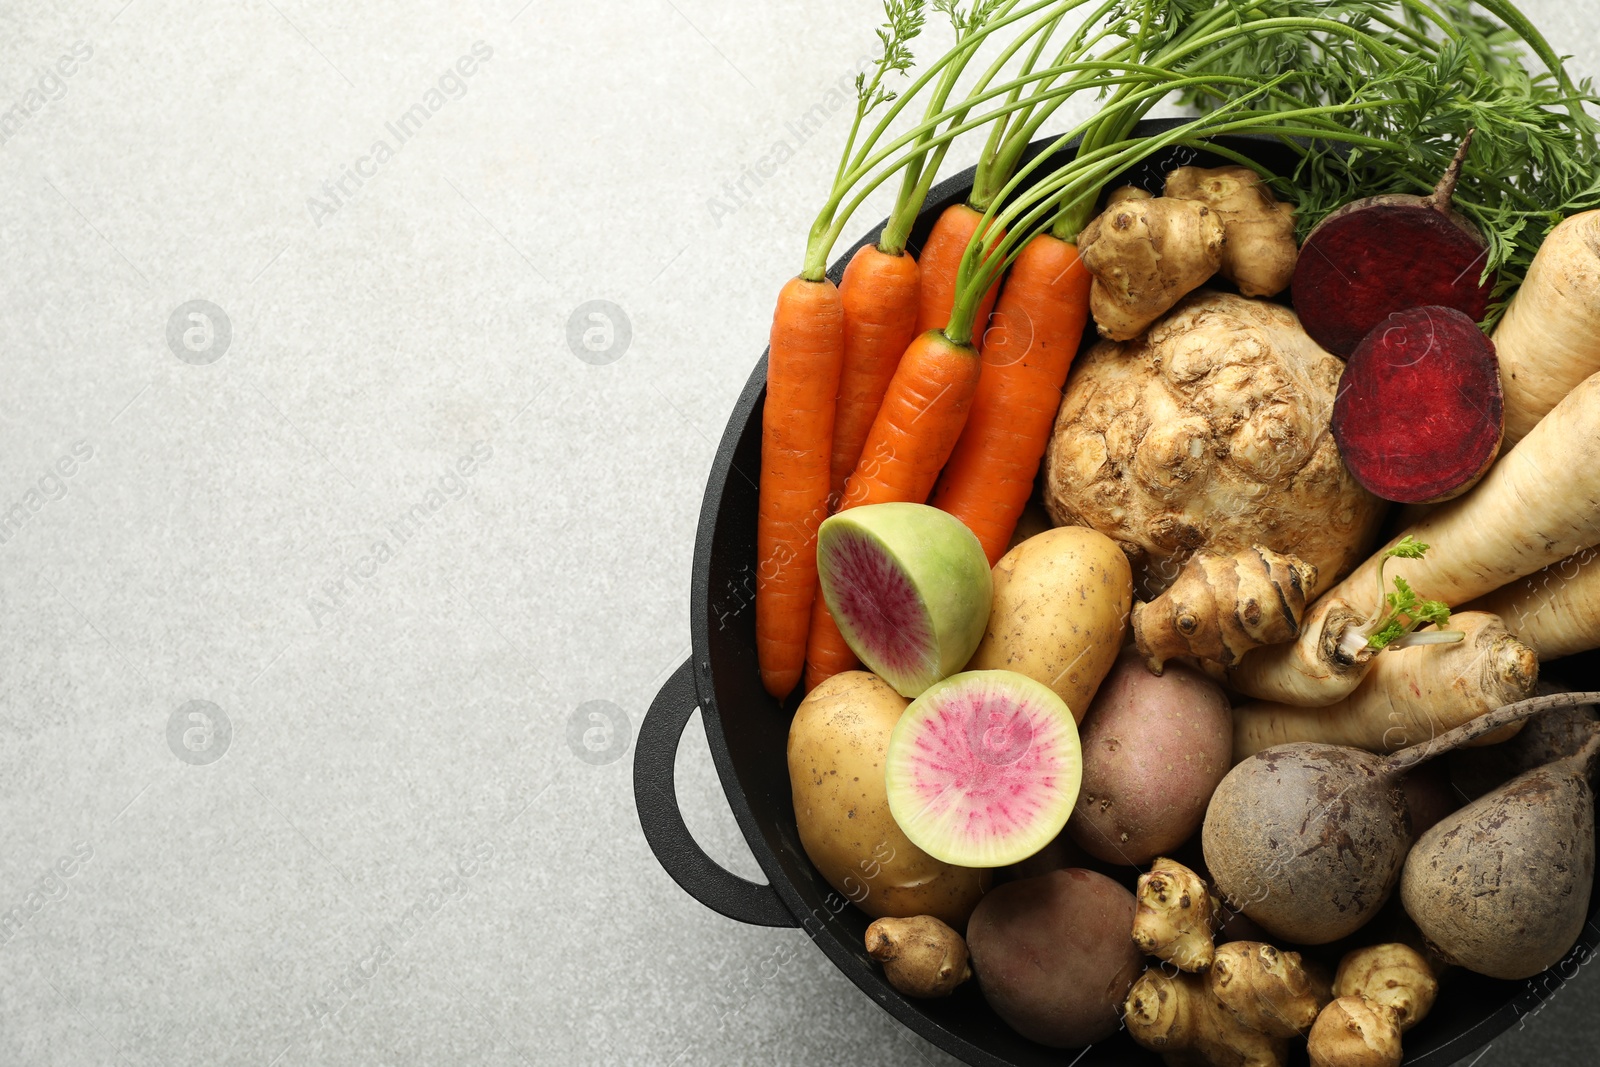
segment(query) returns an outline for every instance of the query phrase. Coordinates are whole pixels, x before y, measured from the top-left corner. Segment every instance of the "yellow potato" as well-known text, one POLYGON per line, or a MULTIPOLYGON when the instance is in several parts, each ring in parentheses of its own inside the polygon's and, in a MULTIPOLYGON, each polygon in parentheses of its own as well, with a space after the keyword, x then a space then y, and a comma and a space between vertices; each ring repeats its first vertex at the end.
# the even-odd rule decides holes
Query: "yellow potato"
POLYGON ((788 738, 787 758, 799 835, 806 853, 830 885, 872 917, 932 915, 960 931, 990 882, 990 872, 947 865, 922 852, 904 836, 890 814, 884 783, 884 759, 891 731, 909 703, 881 679, 866 671, 852 671, 830 677, 809 694, 796 711, 788 738))
POLYGON ((1008 669, 1028 676, 1054 689, 1081 722, 1099 685, 1114 663, 1125 638, 1132 601, 1132 573, 1126 556, 1113 540, 1087 527, 1064 526, 1032 536, 1012 549, 993 566, 993 605, 984 637, 965 670, 1008 669))

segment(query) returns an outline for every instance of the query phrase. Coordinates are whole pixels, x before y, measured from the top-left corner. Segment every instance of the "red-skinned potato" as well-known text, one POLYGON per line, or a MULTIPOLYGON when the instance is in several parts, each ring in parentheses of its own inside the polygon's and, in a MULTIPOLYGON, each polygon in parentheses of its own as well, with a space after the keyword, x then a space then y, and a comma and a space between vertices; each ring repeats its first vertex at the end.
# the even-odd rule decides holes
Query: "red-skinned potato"
POLYGON ((968 924, 967 938, 973 969, 986 1000, 1005 1022, 1023 1036, 1052 1047, 1077 1047, 1107 1038, 1119 1027, 1122 1002, 1145 964, 1131 937, 1136 904, 1132 893, 1108 877, 1085 869, 1072 868, 998 886, 981 901, 968 924))
POLYGON ((1142 865, 1175 849, 1199 830, 1210 796, 1232 765, 1231 717, 1227 697, 1216 683, 1192 670, 1172 663, 1157 677, 1131 651, 1123 653, 1105 679, 1081 727, 1084 768, 1079 800, 1066 829, 1074 841, 1088 853, 1106 862, 1142 865))

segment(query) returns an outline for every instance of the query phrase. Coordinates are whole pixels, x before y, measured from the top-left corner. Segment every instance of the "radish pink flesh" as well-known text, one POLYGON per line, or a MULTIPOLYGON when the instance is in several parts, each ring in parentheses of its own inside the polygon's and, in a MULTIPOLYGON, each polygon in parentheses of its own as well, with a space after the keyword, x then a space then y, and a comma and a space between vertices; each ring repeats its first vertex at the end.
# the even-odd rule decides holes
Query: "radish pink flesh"
POLYGON ((1480 283, 1488 252, 1482 239, 1419 197, 1352 206, 1327 218, 1304 241, 1291 285, 1294 306, 1307 333, 1325 350, 1347 358, 1369 331, 1393 313, 1427 305, 1451 307, 1479 322, 1487 311, 1493 279, 1480 283))
POLYGON ((1499 448, 1503 427, 1503 401, 1498 366, 1493 345, 1468 315, 1446 307, 1421 307, 1393 315, 1369 333, 1350 357, 1343 372, 1330 426, 1345 464, 1360 483, 1380 498, 1403 503, 1430 502, 1449 497, 1471 485, 1488 468, 1499 448))
POLYGON ((828 543, 829 600, 839 626, 862 647, 857 651, 876 672, 893 682, 894 678, 930 674, 937 677, 936 641, 927 607, 903 568, 876 539, 845 529, 828 543))
POLYGON ((892 814, 909 839, 936 858, 961 866, 990 867, 1020 862, 1057 837, 1074 807, 1081 779, 1081 754, 1075 721, 1063 702, 1045 686, 1009 671, 977 671, 956 675, 932 687, 907 710, 893 733, 886 762, 886 783, 892 814))

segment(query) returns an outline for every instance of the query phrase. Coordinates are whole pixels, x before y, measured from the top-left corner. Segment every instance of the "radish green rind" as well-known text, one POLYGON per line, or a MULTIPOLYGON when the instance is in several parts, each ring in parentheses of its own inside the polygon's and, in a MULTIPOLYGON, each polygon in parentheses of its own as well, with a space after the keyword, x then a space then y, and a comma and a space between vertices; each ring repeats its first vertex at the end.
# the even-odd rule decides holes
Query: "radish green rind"
POLYGON ((961 521, 935 508, 913 503, 883 503, 849 509, 822 522, 818 536, 819 579, 823 596, 848 645, 861 661, 902 695, 912 699, 966 664, 982 639, 992 600, 992 580, 986 555, 976 536, 961 521))

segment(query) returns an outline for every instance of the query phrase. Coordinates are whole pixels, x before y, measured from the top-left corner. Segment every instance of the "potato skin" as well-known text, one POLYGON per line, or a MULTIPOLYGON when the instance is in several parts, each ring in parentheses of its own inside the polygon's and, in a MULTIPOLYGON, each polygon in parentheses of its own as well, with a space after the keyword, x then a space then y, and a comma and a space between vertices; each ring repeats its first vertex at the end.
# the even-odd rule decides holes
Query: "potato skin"
POLYGON ((972 965, 985 999, 1007 1024, 1023 1036, 1052 1047, 1077 1047, 1104 1039, 1119 1029, 1122 1004, 1145 963, 1131 939, 1136 904, 1132 893, 1108 877, 1074 867, 999 886, 984 898, 971 918, 967 935, 972 965))
POLYGON ((873 918, 930 915, 960 931, 991 881, 991 872, 951 866, 929 856, 905 838, 890 814, 884 782, 884 760, 890 734, 909 702, 876 675, 861 670, 832 676, 811 692, 797 709, 789 732, 787 758, 798 831, 806 854, 831 886, 873 918))
POLYGON ((1111 668, 1126 633, 1132 602, 1132 572, 1126 556, 1113 540, 1087 527, 1066 526, 1036 534, 1009 550, 993 567, 993 602, 984 637, 965 670, 1005 669, 1024 674, 1054 689, 1081 723, 1105 673, 1111 668))
POLYGON ((1080 798, 1066 829, 1075 842, 1092 855, 1106 862, 1144 864, 1177 848, 1200 828, 1210 797, 1232 765, 1232 731, 1230 705, 1220 686, 1196 671, 1169 664, 1161 676, 1152 675, 1132 651, 1120 656, 1090 707, 1082 731, 1084 769, 1080 798))

